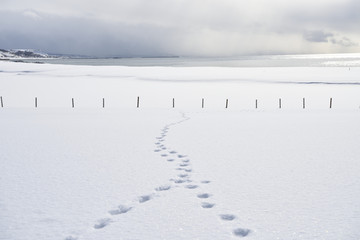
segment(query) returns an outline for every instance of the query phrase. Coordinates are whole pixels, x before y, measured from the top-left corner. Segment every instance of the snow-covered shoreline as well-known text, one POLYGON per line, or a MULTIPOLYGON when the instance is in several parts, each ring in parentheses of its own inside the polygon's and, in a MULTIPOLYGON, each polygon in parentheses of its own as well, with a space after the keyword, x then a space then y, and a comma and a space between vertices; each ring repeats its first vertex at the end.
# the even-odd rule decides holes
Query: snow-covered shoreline
POLYGON ((123 67, 96 67, 0 62, 0 94, 5 102, 0 111, 0 239, 13 240, 25 240, 172 239, 287 239, 359 239, 360 209, 359 151, 360 134, 360 102, 359 69, 335 68, 221 68, 123 67), (136 97, 141 96, 140 108, 136 108, 136 97), (75 109, 71 107, 71 97, 76 99, 75 109), (329 97, 334 99, 333 108, 329 108, 329 97), (279 97, 284 101, 281 110, 278 105, 279 97), (38 107, 34 108, 34 97, 38 97, 38 107), (102 109, 102 98, 106 98, 106 107, 102 109), (306 98, 306 108, 303 109, 302 98, 306 98), (205 98, 205 107, 201 107, 201 98, 205 98), (229 107, 225 109, 225 99, 229 99, 229 107), (172 97, 177 101, 172 109, 172 97), (255 99, 260 101, 255 110, 255 99))

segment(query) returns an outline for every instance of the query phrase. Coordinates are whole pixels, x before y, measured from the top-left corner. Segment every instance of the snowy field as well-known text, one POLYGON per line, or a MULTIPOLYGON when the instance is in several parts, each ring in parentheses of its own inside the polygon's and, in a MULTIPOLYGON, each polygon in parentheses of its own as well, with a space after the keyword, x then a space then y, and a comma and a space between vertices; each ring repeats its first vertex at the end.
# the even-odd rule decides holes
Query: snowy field
POLYGON ((261 240, 292 239, 356 240, 360 238, 360 97, 360 68, 291 68, 161 67, 80 66, 0 62, 0 94, 3 106, 0 110, 0 240, 62 240, 207 239, 257 239, 261 240), (33 105, 35 96, 38 100, 38 108, 33 105), (135 106, 140 95, 139 109, 135 106), (72 109, 72 97, 76 105, 72 109), (228 98, 228 108, 224 107, 228 98))

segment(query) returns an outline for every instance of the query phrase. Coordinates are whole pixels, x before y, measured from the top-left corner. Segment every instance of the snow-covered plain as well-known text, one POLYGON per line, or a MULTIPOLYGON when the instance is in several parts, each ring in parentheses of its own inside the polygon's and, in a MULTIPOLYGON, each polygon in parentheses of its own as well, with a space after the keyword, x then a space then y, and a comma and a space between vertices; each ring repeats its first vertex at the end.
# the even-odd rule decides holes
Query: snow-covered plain
POLYGON ((104 67, 24 64, 20 63, 0 62, 0 95, 4 101, 0 112, 0 239, 13 240, 41 240, 198 239, 344 239, 360 239, 360 147, 360 68, 231 68, 197 67, 104 67), (136 97, 140 95, 140 107, 136 108, 136 97), (34 107, 34 97, 38 97, 38 108, 34 107), (75 99, 75 109, 71 105, 71 98, 75 99), (330 97, 334 104, 329 109, 330 97), (171 107, 175 97, 175 108, 171 107), (224 107, 228 98, 228 109, 224 107), (259 101, 255 110, 255 99, 259 101), (279 110, 279 97, 282 104, 279 110), (303 97, 306 105, 303 110, 303 97))

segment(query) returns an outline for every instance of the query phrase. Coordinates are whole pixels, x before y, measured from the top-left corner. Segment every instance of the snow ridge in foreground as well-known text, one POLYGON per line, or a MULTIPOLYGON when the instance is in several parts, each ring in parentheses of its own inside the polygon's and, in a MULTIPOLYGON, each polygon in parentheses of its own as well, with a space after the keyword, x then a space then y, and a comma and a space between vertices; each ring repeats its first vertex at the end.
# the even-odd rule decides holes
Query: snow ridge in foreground
MULTIPOLYGON (((166 160, 170 164, 174 165, 174 178, 169 179, 169 183, 166 183, 155 188, 153 192, 139 196, 138 199, 127 205, 120 204, 116 208, 108 210, 108 217, 98 219, 89 231, 94 230, 99 231, 116 222, 116 216, 122 216, 134 209, 139 207, 146 206, 146 203, 156 197, 161 197, 161 193, 174 189, 183 191, 192 190, 201 190, 201 186, 204 185, 211 184, 211 180, 202 180, 194 179, 191 174, 193 170, 191 166, 191 159, 187 155, 180 153, 175 150, 171 149, 166 146, 166 137, 171 128, 191 119, 182 112, 182 120, 165 125, 161 130, 161 134, 156 139, 154 152, 160 154, 161 158, 166 160)), ((216 203, 211 200, 213 194, 206 192, 201 192, 201 191, 193 196, 201 200, 200 206, 205 211, 216 207, 216 203)), ((232 230, 232 234, 237 237, 245 237, 252 233, 250 229, 239 227, 232 230)), ((221 213, 217 215, 222 222, 232 222, 237 220, 237 216, 230 213, 221 213)), ((79 240, 80 236, 69 235, 63 240, 79 240)))

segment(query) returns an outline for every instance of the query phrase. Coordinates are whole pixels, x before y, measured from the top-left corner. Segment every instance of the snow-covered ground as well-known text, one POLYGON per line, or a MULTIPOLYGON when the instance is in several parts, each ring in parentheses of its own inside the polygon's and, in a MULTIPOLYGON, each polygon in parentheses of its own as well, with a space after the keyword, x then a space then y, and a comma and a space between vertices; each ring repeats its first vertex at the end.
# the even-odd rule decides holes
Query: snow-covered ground
POLYGON ((249 239, 360 239, 360 160, 360 108, 360 69, 354 68, 197 68, 149 67, 101 67, 45 65, 0 62, 0 94, 3 100, 0 116, 0 239, 13 240, 43 240, 194 239, 235 239, 243 237, 249 239), (140 107, 136 108, 136 97, 140 95, 140 107), (38 97, 38 108, 34 108, 34 97, 38 97), (75 98, 75 109, 71 105, 71 98, 75 98), (329 108, 329 99, 333 98, 333 106, 329 108), (279 110, 279 98, 283 100, 279 110), (105 108, 101 107, 105 97, 105 108), (171 107, 175 97, 175 108, 171 107), (258 109, 254 108, 258 98, 258 109), (229 100, 226 110, 225 99, 229 100), (306 104, 303 110, 303 97, 306 104))

